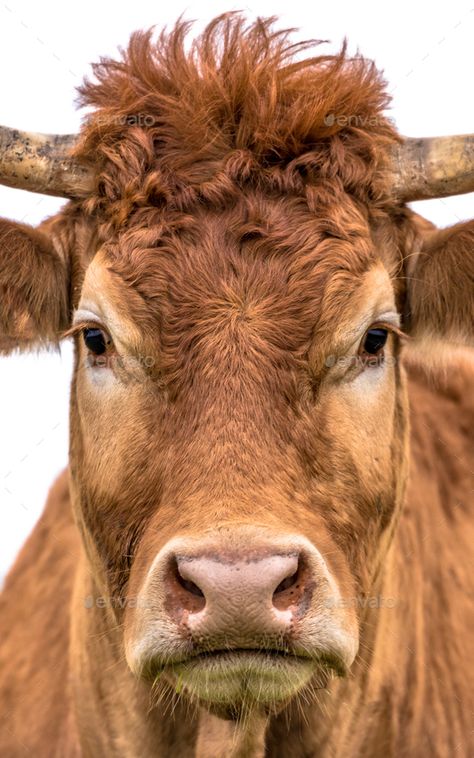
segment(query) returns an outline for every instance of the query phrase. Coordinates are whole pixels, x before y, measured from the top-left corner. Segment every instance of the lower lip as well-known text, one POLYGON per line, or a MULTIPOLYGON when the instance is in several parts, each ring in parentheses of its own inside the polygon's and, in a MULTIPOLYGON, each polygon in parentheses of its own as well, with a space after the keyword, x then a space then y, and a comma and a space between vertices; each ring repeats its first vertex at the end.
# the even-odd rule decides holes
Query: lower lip
POLYGON ((196 696, 200 700, 216 705, 234 706, 240 702, 254 703, 265 706, 284 702, 307 684, 314 674, 314 663, 307 658, 300 658, 271 651, 230 650, 213 652, 196 656, 173 666, 169 670, 174 682, 174 687, 179 694, 182 689, 196 696))

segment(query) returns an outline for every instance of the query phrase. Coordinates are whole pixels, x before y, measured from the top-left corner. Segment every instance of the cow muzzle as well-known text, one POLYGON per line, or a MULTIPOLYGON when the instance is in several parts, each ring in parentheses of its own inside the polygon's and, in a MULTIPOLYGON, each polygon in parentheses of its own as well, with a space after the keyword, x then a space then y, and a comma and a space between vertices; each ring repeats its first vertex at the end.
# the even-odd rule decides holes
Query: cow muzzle
POLYGON ((212 536, 173 539, 157 555, 142 585, 133 616, 126 625, 126 652, 129 665, 135 673, 153 679, 164 674, 174 688, 210 705, 239 711, 243 703, 275 708, 316 679, 318 686, 325 685, 331 672, 344 675, 354 659, 358 647, 357 622, 352 610, 343 601, 339 584, 321 553, 306 538, 287 535, 265 535, 245 527, 220 530, 212 536))

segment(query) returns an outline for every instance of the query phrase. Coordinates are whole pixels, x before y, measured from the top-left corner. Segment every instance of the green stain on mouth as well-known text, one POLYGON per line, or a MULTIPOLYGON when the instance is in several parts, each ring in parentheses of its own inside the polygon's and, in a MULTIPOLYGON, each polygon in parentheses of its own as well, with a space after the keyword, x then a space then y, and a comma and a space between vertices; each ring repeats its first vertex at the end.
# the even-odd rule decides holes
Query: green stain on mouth
POLYGON ((180 674, 179 673, 178 678, 175 687, 175 691, 178 695, 182 693, 183 687, 182 675, 180 674))
POLYGON ((315 670, 314 662, 307 659, 288 657, 269 666, 267 658, 259 660, 262 656, 234 654, 230 652, 226 655, 222 655, 222 660, 212 660, 212 666, 207 665, 207 659, 192 659, 181 664, 173 670, 175 681, 173 688, 176 694, 180 695, 184 691, 192 697, 216 705, 234 706, 236 702, 243 704, 247 701, 253 705, 270 706, 284 701, 291 697, 308 683, 315 670))

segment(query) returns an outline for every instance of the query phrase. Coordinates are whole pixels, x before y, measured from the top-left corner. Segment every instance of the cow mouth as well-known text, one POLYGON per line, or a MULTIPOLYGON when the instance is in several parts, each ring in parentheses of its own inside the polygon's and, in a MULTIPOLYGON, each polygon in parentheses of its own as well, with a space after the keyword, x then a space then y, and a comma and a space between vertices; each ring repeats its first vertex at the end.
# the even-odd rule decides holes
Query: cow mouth
POLYGON ((319 653, 315 656, 299 654, 290 650, 274 648, 237 648, 221 648, 205 650, 190 654, 186 659, 178 662, 182 664, 191 664, 199 662, 212 664, 216 662, 223 663, 247 659, 266 664, 289 664, 300 663, 304 665, 309 663, 319 670, 331 672, 340 677, 347 675, 347 669, 338 656, 331 653, 319 653))
POLYGON ((143 666, 141 674, 146 678, 153 680, 166 672, 174 672, 179 668, 197 666, 207 666, 233 664, 244 661, 254 662, 258 665, 287 665, 299 664, 304 665, 311 664, 316 670, 341 677, 347 676, 347 668, 339 656, 332 653, 320 652, 316 655, 300 654, 287 649, 251 647, 223 647, 190 652, 185 656, 169 659, 167 663, 150 660, 143 666))
POLYGON ((310 662, 326 669, 331 670, 339 676, 344 676, 346 671, 337 657, 329 654, 319 655, 315 658, 307 655, 300 655, 287 650, 256 648, 224 648, 198 652, 191 655, 180 663, 191 663, 195 662, 212 663, 217 661, 223 663, 230 661, 247 658, 261 661, 267 663, 283 664, 288 663, 295 663, 299 662, 303 664, 310 662))
POLYGON ((231 657, 239 655, 259 655, 274 659, 283 658, 303 658, 303 656, 296 656, 288 651, 276 649, 248 648, 224 648, 220 649, 214 649, 202 651, 189 656, 188 661, 197 660, 211 660, 223 657, 224 656, 231 657))
POLYGON ((332 675, 342 676, 346 673, 338 659, 330 654, 311 657, 277 649, 251 648, 219 648, 192 653, 178 661, 166 665, 162 671, 164 678, 178 695, 191 698, 210 710, 224 714, 231 713, 230 718, 243 707, 260 708, 268 712, 276 712, 299 692, 310 685, 313 690, 325 688, 332 675))

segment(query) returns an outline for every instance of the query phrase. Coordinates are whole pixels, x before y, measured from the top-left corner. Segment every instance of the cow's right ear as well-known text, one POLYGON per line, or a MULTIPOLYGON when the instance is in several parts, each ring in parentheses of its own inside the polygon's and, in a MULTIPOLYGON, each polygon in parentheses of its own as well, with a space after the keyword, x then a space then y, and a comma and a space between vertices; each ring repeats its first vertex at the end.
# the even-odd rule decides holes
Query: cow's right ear
POLYGON ((6 354, 16 349, 26 349, 47 344, 57 343, 60 333, 68 327, 69 311, 69 263, 56 249, 48 232, 48 223, 37 229, 21 223, 0 219, 0 353, 6 354))
POLYGON ((407 327, 412 337, 417 341, 424 341, 428 344, 434 340, 447 346, 474 346, 474 219, 440 230, 429 228, 424 230, 416 251, 408 257, 406 269, 408 294, 407 311, 407 327))

